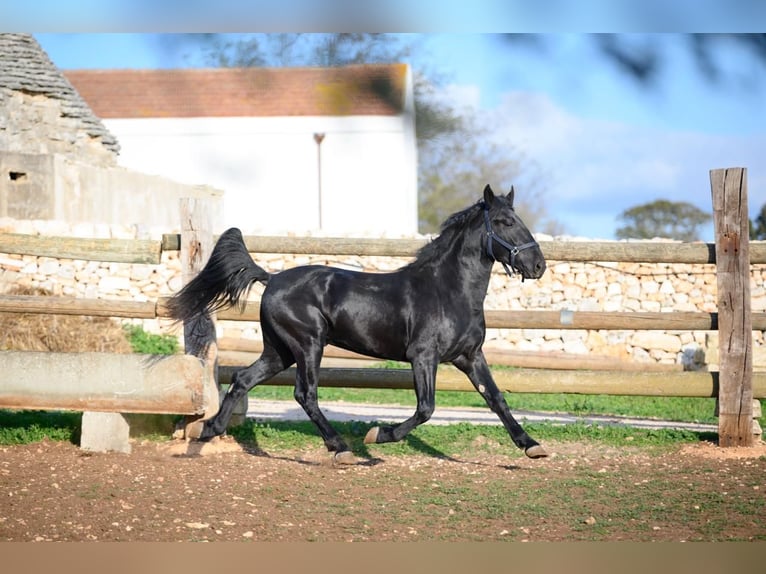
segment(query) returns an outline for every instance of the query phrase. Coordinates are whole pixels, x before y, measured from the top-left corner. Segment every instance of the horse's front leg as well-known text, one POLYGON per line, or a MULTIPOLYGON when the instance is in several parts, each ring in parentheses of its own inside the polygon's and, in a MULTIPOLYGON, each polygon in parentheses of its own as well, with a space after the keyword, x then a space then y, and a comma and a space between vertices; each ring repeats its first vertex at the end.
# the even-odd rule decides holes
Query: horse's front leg
POLYGON ((400 441, 417 426, 429 420, 434 412, 435 404, 435 380, 438 361, 434 359, 416 359, 412 363, 417 404, 415 414, 398 425, 374 427, 368 432, 364 440, 365 444, 393 442, 400 441))
POLYGON ((462 356, 453 361, 454 365, 467 375, 473 385, 482 396, 491 410, 497 414, 508 432, 515 445, 524 451, 529 458, 537 458, 546 457, 547 453, 544 448, 527 434, 513 416, 508 405, 493 379, 483 353, 480 351, 471 357, 462 356))

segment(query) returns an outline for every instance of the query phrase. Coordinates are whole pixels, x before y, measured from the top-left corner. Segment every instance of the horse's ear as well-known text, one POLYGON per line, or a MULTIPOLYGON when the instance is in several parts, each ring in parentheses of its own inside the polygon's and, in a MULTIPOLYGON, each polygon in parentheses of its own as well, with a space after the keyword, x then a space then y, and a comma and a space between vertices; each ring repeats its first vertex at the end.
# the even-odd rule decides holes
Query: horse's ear
POLYGON ((485 203, 487 207, 491 207, 495 197, 494 193, 491 188, 489 184, 487 184, 484 189, 483 194, 485 203))
POLYGON ((515 192, 513 184, 507 196, 507 198, 509 202, 511 207, 513 207, 514 198, 515 192))

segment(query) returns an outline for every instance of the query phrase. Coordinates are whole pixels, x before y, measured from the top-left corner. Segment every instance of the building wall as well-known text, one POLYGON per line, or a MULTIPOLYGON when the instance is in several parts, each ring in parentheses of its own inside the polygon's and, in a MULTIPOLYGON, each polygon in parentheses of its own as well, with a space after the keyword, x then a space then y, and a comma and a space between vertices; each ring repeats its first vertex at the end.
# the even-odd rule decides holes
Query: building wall
POLYGON ((34 94, 0 87, 0 218, 81 222, 133 225, 141 227, 160 227, 167 231, 179 230, 179 201, 180 197, 203 197, 211 199, 213 212, 212 221, 219 227, 223 225, 223 195, 221 191, 205 185, 189 185, 166 178, 130 170, 117 165, 116 144, 105 145, 102 138, 91 135, 82 124, 85 111, 79 108, 73 114, 72 103, 57 96, 34 94))
POLYGON ((120 164, 133 170, 159 175, 188 184, 207 184, 224 191, 224 225, 240 227, 246 233, 302 233, 321 231, 326 234, 366 234, 395 236, 417 232, 417 183, 416 148, 412 114, 399 116, 267 118, 111 119, 103 122, 121 143, 120 164), (315 133, 325 134, 320 147, 315 140, 315 133), (321 156, 321 226, 320 221, 320 152, 321 156))
POLYGON ((0 153, 0 216, 20 220, 24 219, 133 225, 149 228, 158 227, 168 232, 180 229, 179 199, 183 197, 202 197, 211 201, 211 221, 219 228, 223 223, 223 193, 208 186, 195 186, 179 183, 169 179, 133 171, 117 166, 102 165, 79 161, 70 155, 48 154, 0 153))

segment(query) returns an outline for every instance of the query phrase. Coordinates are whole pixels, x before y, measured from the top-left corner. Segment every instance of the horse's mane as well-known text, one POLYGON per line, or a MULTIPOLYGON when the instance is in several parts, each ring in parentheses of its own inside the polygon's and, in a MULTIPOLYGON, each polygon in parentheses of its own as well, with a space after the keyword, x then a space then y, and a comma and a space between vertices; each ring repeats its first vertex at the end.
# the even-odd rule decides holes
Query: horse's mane
POLYGON ((466 228, 483 207, 483 201, 478 202, 462 210, 451 215, 442 223, 439 235, 418 250, 414 261, 407 266, 413 268, 422 268, 434 263, 439 263, 449 253, 456 239, 461 236, 466 228))

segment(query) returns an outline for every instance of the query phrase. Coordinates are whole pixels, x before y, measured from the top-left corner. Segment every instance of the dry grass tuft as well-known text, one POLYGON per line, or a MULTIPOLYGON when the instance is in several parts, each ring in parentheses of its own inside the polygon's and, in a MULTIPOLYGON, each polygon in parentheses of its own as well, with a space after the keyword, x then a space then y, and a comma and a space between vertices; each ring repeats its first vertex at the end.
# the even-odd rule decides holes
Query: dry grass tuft
MULTIPOLYGON (((0 350, 70 352, 102 352, 131 353, 132 349, 120 324, 113 318, 70 315, 19 313, 0 313, 0 350)), ((51 296, 50 292, 41 288, 15 287, 6 292, 10 295, 26 295, 51 296)))

